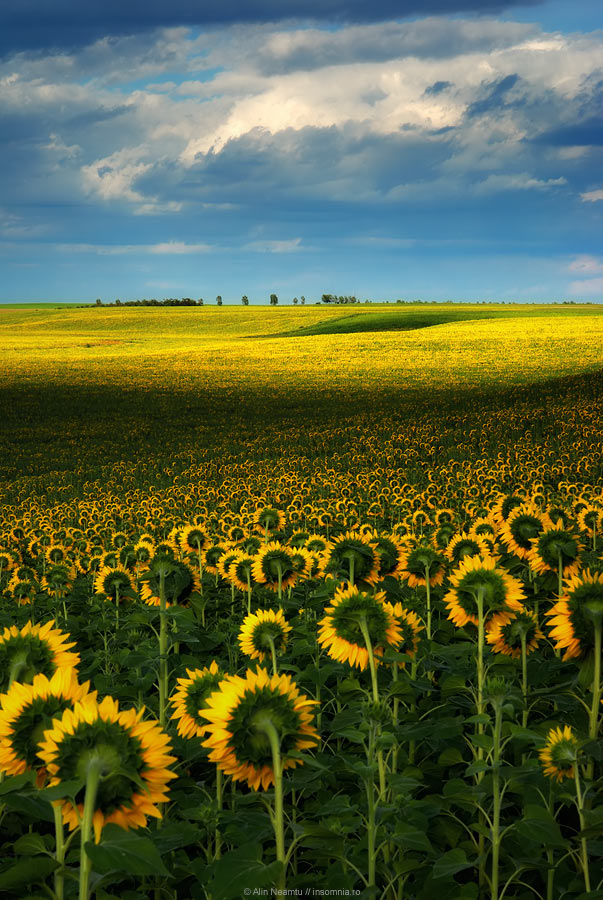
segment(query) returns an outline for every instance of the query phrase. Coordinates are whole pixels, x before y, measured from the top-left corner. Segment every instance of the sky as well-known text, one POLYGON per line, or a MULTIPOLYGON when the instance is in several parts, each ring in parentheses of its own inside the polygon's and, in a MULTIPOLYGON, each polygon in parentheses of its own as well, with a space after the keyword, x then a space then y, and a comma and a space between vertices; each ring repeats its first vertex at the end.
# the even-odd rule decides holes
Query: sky
POLYGON ((2 0, 0 16, 0 302, 58 301, 85 302, 181 297, 238 303, 244 293, 256 304, 276 293, 282 305, 303 294, 309 304, 326 292, 380 300, 560 302, 603 302, 603 13, 599 0, 336 0, 118 0, 2 0))

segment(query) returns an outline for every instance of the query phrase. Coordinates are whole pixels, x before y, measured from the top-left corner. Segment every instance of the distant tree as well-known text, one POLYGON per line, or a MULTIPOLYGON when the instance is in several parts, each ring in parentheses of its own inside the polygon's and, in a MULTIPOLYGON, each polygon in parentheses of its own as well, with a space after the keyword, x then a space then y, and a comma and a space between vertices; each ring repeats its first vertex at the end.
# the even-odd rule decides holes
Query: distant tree
POLYGON ((304 295, 302 295, 301 298, 300 303, 301 301, 301 305, 305 305, 306 301, 306 299, 304 295))
POLYGON ((96 298, 96 306, 102 306, 102 303, 101 298, 96 298))
POLYGON ((199 298, 197 302, 198 307, 199 306, 203 306, 204 305, 204 301, 203 298, 199 298))
POLYGON ((278 305, 278 297, 276 294, 272 293, 271 295, 270 293, 270 305, 278 305))
POLYGON ((217 295, 216 298, 216 303, 219 307, 220 306, 223 304, 222 296, 221 295, 217 295))
POLYGON ((247 295, 243 295, 241 298, 241 302, 244 306, 248 306, 249 304, 249 299, 247 295))
POLYGON ((296 297, 294 297, 292 303, 293 301, 293 305, 297 305, 298 303, 298 298, 296 297))
POLYGON ((121 306, 121 301, 118 297, 115 302, 116 307, 117 306, 121 306))

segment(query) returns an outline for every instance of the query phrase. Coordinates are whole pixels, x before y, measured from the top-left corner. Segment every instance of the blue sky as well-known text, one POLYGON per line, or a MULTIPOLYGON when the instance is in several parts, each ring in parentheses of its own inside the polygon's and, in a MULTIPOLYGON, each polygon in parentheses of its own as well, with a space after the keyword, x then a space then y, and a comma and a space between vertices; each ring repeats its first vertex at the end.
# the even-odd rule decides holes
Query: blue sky
POLYGON ((303 294, 310 303, 325 292, 384 299, 543 301, 603 301, 602 213, 603 209, 603 21, 599 0, 549 0, 527 3, 481 0, 229 0, 216 5, 184 0, 87 0, 5 0, 0 14, 0 302, 48 300, 81 301, 187 296, 238 303, 243 293, 261 303, 274 291, 283 303, 303 294))

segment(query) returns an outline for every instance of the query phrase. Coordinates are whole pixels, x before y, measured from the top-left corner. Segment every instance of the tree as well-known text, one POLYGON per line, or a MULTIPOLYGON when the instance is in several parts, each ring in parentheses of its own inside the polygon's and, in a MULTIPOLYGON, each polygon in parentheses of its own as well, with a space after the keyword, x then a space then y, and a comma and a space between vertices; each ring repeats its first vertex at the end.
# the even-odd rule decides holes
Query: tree
POLYGON ((203 298, 199 298, 197 302, 198 307, 199 306, 203 306, 204 305, 204 301, 203 298))
POLYGON ((278 297, 276 294, 272 293, 271 295, 270 293, 270 305, 277 305, 278 303, 278 297))
POLYGON ((305 305, 306 299, 304 295, 302 295, 301 298, 301 305, 305 305))
POLYGON ((221 295, 217 295, 216 298, 216 304, 219 306, 221 306, 223 302, 222 297, 221 295))
POLYGON ((293 301, 293 305, 297 305, 298 303, 298 298, 296 297, 294 297, 292 303, 293 301))
POLYGON ((247 295, 243 295, 241 299, 241 301, 244 306, 248 306, 249 304, 249 299, 247 295))

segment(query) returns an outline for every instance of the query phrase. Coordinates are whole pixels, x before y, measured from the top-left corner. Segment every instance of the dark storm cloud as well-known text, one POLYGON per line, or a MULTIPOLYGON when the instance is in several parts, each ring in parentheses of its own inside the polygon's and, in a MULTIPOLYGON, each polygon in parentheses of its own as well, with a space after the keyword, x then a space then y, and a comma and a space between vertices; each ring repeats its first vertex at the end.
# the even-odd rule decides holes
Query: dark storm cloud
MULTIPOLYGON (((23 50, 82 46, 109 35, 128 34, 160 27, 247 23, 278 22, 289 19, 364 23, 402 18, 408 15, 452 14, 462 12, 493 14, 507 8, 526 5, 526 0, 375 0, 371 3, 361 0, 223 0, 219 3, 201 2, 197 0, 60 0, 4 0, 0 6, 0 53, 23 50)), ((537 6, 543 0, 527 0, 537 6)))
POLYGON ((478 100, 470 105, 467 111, 467 116, 470 118, 481 116, 506 105, 507 101, 506 95, 519 82, 519 76, 516 74, 511 74, 488 86, 486 96, 478 100))

